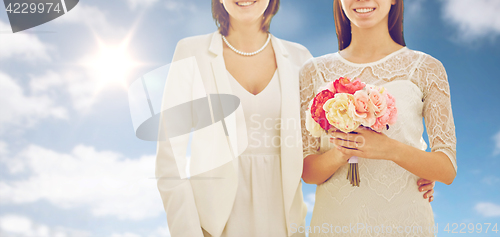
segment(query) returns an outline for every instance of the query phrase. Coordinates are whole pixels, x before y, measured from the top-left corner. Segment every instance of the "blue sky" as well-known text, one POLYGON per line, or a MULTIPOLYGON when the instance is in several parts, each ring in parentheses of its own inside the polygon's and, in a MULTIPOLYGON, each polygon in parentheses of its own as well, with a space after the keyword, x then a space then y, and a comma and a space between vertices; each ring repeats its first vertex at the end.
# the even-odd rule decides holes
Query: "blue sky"
MULTIPOLYGON (((216 28, 211 18, 210 1, 194 0, 83 0, 74 9, 58 19, 27 31, 14 34, 10 33, 7 15, 2 9, 0 18, 0 236, 109 236, 114 237, 169 236, 164 210, 154 181, 154 157, 156 144, 135 138, 128 106, 126 86, 145 73, 170 62, 176 42, 184 37, 214 32, 216 28), (124 41, 129 59, 135 62, 126 73, 123 80, 102 80, 102 72, 93 64, 102 50, 113 50, 124 41)), ((458 173, 453 185, 437 184, 435 198, 432 204, 439 230, 438 236, 453 236, 443 231, 446 223, 500 223, 500 127, 499 123, 500 49, 500 2, 493 0, 405 0, 405 40, 409 48, 425 52, 440 60, 444 65, 448 74, 458 143, 457 147, 458 173)), ((335 52, 337 48, 331 0, 302 1, 298 0, 284 0, 272 24, 271 32, 278 37, 303 44, 316 56, 335 52)), ((304 198, 311 207, 314 203, 314 185, 304 185, 304 198)), ((484 233, 485 226, 481 234, 468 234, 476 236, 500 236, 492 232, 484 233)))

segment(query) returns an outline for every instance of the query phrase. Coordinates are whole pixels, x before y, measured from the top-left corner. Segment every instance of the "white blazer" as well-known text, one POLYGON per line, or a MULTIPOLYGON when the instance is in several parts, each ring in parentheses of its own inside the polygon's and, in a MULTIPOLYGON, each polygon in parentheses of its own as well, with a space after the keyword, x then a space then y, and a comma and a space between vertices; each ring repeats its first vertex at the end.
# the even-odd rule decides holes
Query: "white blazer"
MULTIPOLYGON (((192 237, 204 236, 202 228, 213 237, 219 237, 223 231, 232 209, 237 189, 238 179, 237 150, 244 148, 246 140, 237 138, 246 137, 246 128, 241 106, 232 115, 224 119, 227 133, 220 122, 214 121, 213 126, 198 130, 192 137, 192 144, 202 144, 191 148, 191 162, 196 161, 209 160, 214 157, 221 157, 228 162, 201 174, 193 176, 189 179, 181 179, 179 160, 173 157, 184 154, 172 149, 172 144, 187 147, 189 136, 182 136, 170 141, 159 141, 157 149, 156 170, 157 183, 166 213, 170 232, 173 237, 183 236, 192 237)), ((275 53, 281 88, 281 121, 297 121, 296 126, 281 126, 280 135, 282 139, 281 146, 281 162, 282 184, 286 222, 289 236, 299 236, 291 232, 291 226, 304 226, 307 209, 303 200, 301 178, 303 167, 303 159, 300 119, 299 68, 312 56, 306 48, 298 44, 282 40, 272 36, 271 40, 275 53), (295 138, 293 144, 285 142, 282 138, 295 138)), ((197 65, 206 94, 233 94, 227 74, 223 56, 223 42, 219 31, 211 34, 186 38, 178 42, 172 62, 192 58, 197 65)), ((170 72, 162 103, 163 109, 172 105, 173 98, 178 101, 180 96, 186 101, 200 98, 199 89, 190 89, 195 82, 188 78, 172 80, 170 72)))

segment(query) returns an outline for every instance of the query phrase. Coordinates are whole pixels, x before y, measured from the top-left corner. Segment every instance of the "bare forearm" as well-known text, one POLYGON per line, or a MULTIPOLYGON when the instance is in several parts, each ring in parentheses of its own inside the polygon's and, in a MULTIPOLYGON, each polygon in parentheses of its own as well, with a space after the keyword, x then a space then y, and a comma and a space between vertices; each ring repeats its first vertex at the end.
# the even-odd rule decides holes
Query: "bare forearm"
POLYGON ((334 155, 335 149, 333 149, 320 155, 311 155, 307 156, 304 160, 303 172, 302 177, 304 181, 309 184, 320 184, 324 182, 334 174, 342 165, 347 164, 347 162, 336 158, 334 155))
POLYGON ((455 170, 447 155, 441 152, 426 152, 406 144, 396 141, 395 145, 396 147, 392 160, 400 166, 405 169, 421 178, 438 181, 449 185, 452 183, 456 175, 455 170))

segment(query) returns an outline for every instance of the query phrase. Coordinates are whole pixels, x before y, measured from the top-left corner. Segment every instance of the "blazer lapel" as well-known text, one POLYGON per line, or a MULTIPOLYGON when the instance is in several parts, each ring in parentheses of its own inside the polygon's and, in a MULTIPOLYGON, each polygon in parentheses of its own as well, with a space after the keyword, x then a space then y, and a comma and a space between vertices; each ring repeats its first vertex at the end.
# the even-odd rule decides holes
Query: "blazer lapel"
POLYGON ((238 156, 245 150, 248 145, 247 133, 246 128, 245 119, 242 107, 240 103, 235 111, 230 111, 230 106, 223 106, 227 101, 220 100, 224 97, 219 97, 220 94, 233 94, 229 80, 223 56, 223 48, 221 36, 219 32, 215 32, 212 37, 209 50, 215 56, 211 61, 211 66, 213 73, 214 83, 216 90, 210 94, 211 107, 215 117, 222 118, 223 125, 226 133, 228 145, 233 153, 233 165, 235 177, 233 177, 236 187, 227 187, 229 197, 224 202, 219 210, 222 219, 218 220, 216 225, 210 225, 206 226, 206 230, 213 236, 220 236, 222 233, 229 217, 232 209, 237 189, 238 179, 238 156), (216 113, 221 113, 217 115, 216 113))
POLYGON ((293 200, 295 196, 300 180, 301 175, 296 175, 302 173, 302 143, 300 125, 300 100, 298 74, 298 68, 294 66, 288 57, 289 53, 284 46, 281 41, 273 36, 272 41, 275 52, 280 82, 281 92, 281 127, 280 131, 281 143, 281 166, 283 193, 287 226, 290 226, 290 212, 293 200))
MULTIPOLYGON (((219 104, 217 107, 222 109, 224 126, 226 134, 228 137, 228 142, 234 154, 234 162, 233 163, 237 172, 238 168, 238 159, 235 159, 248 147, 248 141, 244 114, 241 103, 233 114, 229 109, 228 106, 223 106, 224 104, 220 97, 212 95, 219 104)), ((215 54, 215 58, 211 61, 217 92, 217 94, 233 94, 229 80, 223 56, 223 48, 221 36, 219 32, 213 33, 213 35, 209 51, 215 54)))

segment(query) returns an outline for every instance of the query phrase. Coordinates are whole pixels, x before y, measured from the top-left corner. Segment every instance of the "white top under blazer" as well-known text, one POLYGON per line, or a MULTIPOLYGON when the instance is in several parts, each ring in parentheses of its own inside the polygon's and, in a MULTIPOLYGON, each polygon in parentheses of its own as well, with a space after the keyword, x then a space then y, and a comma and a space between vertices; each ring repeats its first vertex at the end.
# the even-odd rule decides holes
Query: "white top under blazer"
POLYGON ((281 94, 277 72, 276 71, 266 87, 259 93, 255 95, 249 92, 228 72, 229 80, 234 93, 240 99, 244 114, 247 127, 248 147, 239 157, 239 173, 238 186, 233 208, 223 233, 222 237, 252 237, 256 236, 283 237, 287 236, 282 188, 280 157, 280 139, 279 128, 281 124, 280 117, 281 94))

